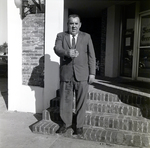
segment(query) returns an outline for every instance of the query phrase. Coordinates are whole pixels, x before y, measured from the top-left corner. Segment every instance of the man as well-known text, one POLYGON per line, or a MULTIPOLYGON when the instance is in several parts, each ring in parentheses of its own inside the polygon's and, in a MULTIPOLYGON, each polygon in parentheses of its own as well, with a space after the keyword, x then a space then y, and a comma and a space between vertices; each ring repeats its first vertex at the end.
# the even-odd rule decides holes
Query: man
POLYGON ((73 134, 82 135, 83 133, 83 127, 85 115, 86 105, 87 96, 88 92, 88 85, 92 83, 94 81, 95 77, 95 55, 93 46, 91 38, 89 34, 80 31, 81 25, 80 18, 79 16, 74 14, 75 15, 70 15, 68 19, 68 32, 63 32, 58 34, 56 40, 54 50, 56 54, 60 57, 60 115, 62 119, 63 123, 60 126, 56 133, 64 133, 66 132, 68 128, 72 127, 72 121, 73 115, 72 111, 73 95, 75 91, 76 101, 76 127, 73 134))

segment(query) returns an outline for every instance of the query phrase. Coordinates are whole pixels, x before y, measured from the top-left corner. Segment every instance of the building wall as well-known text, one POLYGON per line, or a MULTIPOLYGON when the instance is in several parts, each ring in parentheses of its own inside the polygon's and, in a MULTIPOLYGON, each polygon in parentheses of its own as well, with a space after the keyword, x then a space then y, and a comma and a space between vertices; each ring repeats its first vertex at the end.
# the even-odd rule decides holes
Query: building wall
POLYGON ((7 37, 7 0, 0 0, 0 44, 1 46, 4 42, 8 42, 7 37))
POLYGON ((45 50, 44 52, 45 36, 45 18, 44 13, 39 13, 37 14, 30 14, 25 17, 22 21, 22 31, 23 29, 22 36, 22 84, 31 86, 35 86, 44 87, 44 56, 45 50))
POLYGON ((35 111, 38 112, 42 112, 43 108, 44 100, 44 75, 44 65, 45 59, 44 61, 45 55, 44 57, 45 50, 44 52, 45 36, 45 18, 44 13, 40 13, 36 14, 30 14, 23 18, 22 23, 22 84, 25 86, 29 86, 30 90, 34 92, 35 96, 35 111))
POLYGON ((62 0, 52 1, 46 0, 45 31, 45 61, 44 68, 45 66, 44 73, 45 73, 44 78, 44 88, 37 86, 33 86, 31 90, 31 87, 27 85, 23 85, 22 80, 23 77, 22 72, 22 62, 23 58, 22 55, 23 51, 22 44, 22 32, 23 34, 22 27, 22 20, 20 14, 21 10, 15 6, 14 1, 10 0, 7 0, 8 14, 8 42, 9 46, 8 50, 8 110, 15 111, 30 112, 34 113, 38 112, 42 112, 42 111, 50 106, 50 100, 54 98, 56 95, 56 90, 59 89, 59 58, 54 52, 53 48, 54 46, 57 33, 63 31, 63 27, 64 1, 62 0), (39 101, 37 105, 37 97, 39 101), (57 12, 56 10, 57 7, 57 12))
MULTIPOLYGON (((65 20, 67 20, 67 14, 68 14, 67 10, 64 11, 64 0, 60 0, 54 1, 46 0, 45 26, 45 48, 44 55, 45 53, 44 74, 44 87, 35 86, 31 87, 27 85, 23 85, 22 80, 23 79, 22 70, 23 69, 22 64, 23 57, 22 56, 23 51, 22 42, 22 20, 20 14, 20 9, 16 8, 13 0, 7 0, 7 4, 8 10, 7 8, 8 18, 8 44, 9 48, 8 57, 8 109, 13 111, 34 112, 32 113, 41 112, 50 106, 50 100, 56 96, 56 90, 59 89, 59 57, 55 54, 53 49, 57 33, 61 32, 65 29, 66 31, 66 26, 64 26, 64 14, 65 12, 65 20)), ((105 28, 104 30, 106 34, 106 50, 105 45, 100 47, 104 48, 103 59, 103 74, 105 71, 105 76, 114 77, 118 76, 119 66, 119 12, 116 10, 120 10, 116 6, 112 6, 108 8, 107 19, 107 31, 105 28)), ((105 33, 104 36, 105 39, 105 33)))

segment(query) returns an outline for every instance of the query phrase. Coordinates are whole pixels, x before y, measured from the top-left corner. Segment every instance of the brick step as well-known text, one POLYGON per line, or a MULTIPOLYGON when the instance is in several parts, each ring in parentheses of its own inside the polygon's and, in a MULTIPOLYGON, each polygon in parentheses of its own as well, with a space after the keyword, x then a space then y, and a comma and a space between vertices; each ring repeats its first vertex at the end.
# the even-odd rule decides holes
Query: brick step
MULTIPOLYGON (((132 131, 126 132, 121 130, 117 130, 97 127, 84 126, 84 132, 83 137, 75 136, 77 137, 72 136, 72 129, 70 129, 64 134, 61 136, 67 137, 80 139, 85 140, 94 141, 99 142, 103 144, 114 144, 130 146, 141 147, 149 147, 150 145, 150 134, 146 133, 142 133, 130 132, 132 131)), ((55 134, 55 132, 58 128, 58 124, 57 124, 50 120, 42 120, 37 123, 36 123, 32 126, 32 130, 34 133, 47 134, 55 134)))
MULTIPOLYGON (((87 112, 100 113, 116 114, 119 115, 131 116, 140 117, 142 116, 141 109, 121 102, 102 102, 98 101, 98 102, 95 100, 89 100, 88 99, 86 108, 87 112)), ((51 108, 55 108, 59 107, 59 97, 58 97, 54 99, 52 99, 50 105, 51 103, 51 108)))
MULTIPOLYGON (((117 95, 105 92, 97 92, 99 93, 95 92, 89 92, 88 95, 88 100, 89 100, 93 101, 91 100, 98 102, 115 102, 113 103, 117 102, 121 102, 120 101, 117 95)), ((60 99, 58 94, 58 97, 55 98, 50 101, 51 108, 52 107, 58 107, 59 105, 59 101, 60 99)))
POLYGON ((112 115, 100 114, 86 113, 85 121, 84 125, 86 126, 99 127, 107 129, 111 129, 120 130, 126 132, 124 131, 139 133, 150 133, 150 121, 148 119, 142 118, 137 118, 121 116, 112 115))
POLYGON ((88 95, 88 100, 99 102, 107 102, 112 103, 110 102, 114 103, 117 102, 121 102, 132 105, 137 107, 143 105, 141 106, 146 105, 150 105, 150 98, 148 97, 147 97, 140 95, 132 93, 132 94, 130 93, 129 95, 128 93, 124 94, 125 93, 121 94, 113 94, 108 92, 100 91, 91 91, 93 92, 89 92, 88 95))
POLYGON ((120 102, 119 97, 118 99, 118 95, 106 92, 102 91, 104 92, 101 91, 97 92, 91 91, 93 92, 89 92, 88 95, 88 100, 93 100, 99 102, 120 102))
POLYGON ((136 107, 122 103, 123 102, 119 102, 113 103, 115 102, 111 103, 113 102, 99 102, 88 100, 87 103, 86 111, 92 113, 105 113, 109 114, 113 115, 111 114, 122 115, 127 116, 142 117, 142 114, 140 109, 136 107))
MULTIPOLYGON (((132 95, 120 94, 119 95, 113 94, 107 92, 103 92, 99 91, 101 92, 89 92, 88 95, 88 100, 93 101, 97 103, 105 102, 106 103, 119 103, 121 102, 132 105, 137 107, 143 105, 150 105, 150 98, 146 97, 133 94, 132 95)), ((59 96, 51 100, 50 105, 53 107, 59 106, 59 100, 60 100, 59 96)))
MULTIPOLYGON (((140 95, 132 93, 128 94, 129 93, 122 93, 114 94, 101 91, 96 91, 96 90, 92 92, 89 92, 88 103, 91 102, 95 104, 103 104, 107 104, 107 108, 105 105, 103 105, 103 110, 106 110, 103 112, 110 112, 110 113, 114 111, 118 114, 119 111, 121 114, 133 116, 142 116, 146 118, 150 119, 150 98, 140 95), (116 109, 110 110, 114 107, 116 107, 116 109), (108 105, 109 103, 110 105, 110 106, 108 105)), ((92 108, 92 110, 94 110, 97 112, 98 109, 101 109, 98 112, 102 111, 101 108, 102 110, 101 105, 99 108, 97 105, 93 105, 95 106, 95 109, 92 108)), ((87 107, 89 107, 88 104, 87 107)))
MULTIPOLYGON (((131 95, 117 95, 109 93, 98 91, 100 92, 90 92, 88 93, 87 110, 89 111, 101 113, 103 112, 104 113, 117 114, 121 114, 129 116, 142 116, 148 118, 150 118, 150 107, 149 109, 150 102, 150 98, 133 94, 131 95)), ((50 101, 50 106, 53 107, 59 107, 59 102, 60 98, 58 96, 50 101)), ((74 109, 75 111, 75 108, 74 109)))
MULTIPOLYGON (((113 115, 101 113, 94 113, 86 112, 85 121, 84 125, 87 126, 98 127, 111 129, 134 132, 141 133, 150 133, 150 122, 148 119, 141 117, 133 117, 121 115, 111 114, 113 115)), ((59 112, 59 108, 50 108, 48 109, 43 111, 43 120, 51 121, 51 120, 56 123, 59 123, 61 120, 59 112)))

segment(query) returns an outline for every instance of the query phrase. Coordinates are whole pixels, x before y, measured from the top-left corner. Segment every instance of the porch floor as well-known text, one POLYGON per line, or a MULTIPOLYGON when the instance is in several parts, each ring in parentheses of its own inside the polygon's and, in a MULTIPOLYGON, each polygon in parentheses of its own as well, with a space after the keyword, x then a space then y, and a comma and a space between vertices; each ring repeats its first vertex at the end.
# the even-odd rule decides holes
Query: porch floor
POLYGON ((95 89, 105 91, 112 93, 120 94, 120 93, 125 94, 136 93, 134 94, 141 95, 146 97, 150 97, 150 82, 137 81, 123 78, 117 77, 119 78, 111 78, 107 77, 97 76, 94 83, 90 86, 90 90, 95 89))

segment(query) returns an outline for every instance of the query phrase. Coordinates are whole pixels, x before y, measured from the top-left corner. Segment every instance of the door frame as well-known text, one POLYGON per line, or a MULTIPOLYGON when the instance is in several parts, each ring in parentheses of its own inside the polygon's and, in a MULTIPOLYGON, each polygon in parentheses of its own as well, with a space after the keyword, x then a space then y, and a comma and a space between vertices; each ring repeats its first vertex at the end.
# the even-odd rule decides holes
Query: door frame
MULTIPOLYGON (((139 77, 138 74, 139 70, 138 72, 139 68, 138 69, 139 64, 139 56, 141 47, 140 46, 140 41, 141 27, 141 20, 142 16, 150 15, 150 10, 146 11, 144 11, 139 13, 139 19, 137 20, 139 20, 138 35, 137 50, 137 55, 136 59, 137 57, 136 62, 136 66, 137 64, 136 69, 137 67, 136 74, 137 80, 142 81, 150 82, 150 78, 139 77)), ((150 49, 150 46, 148 46, 149 47, 150 49)))

